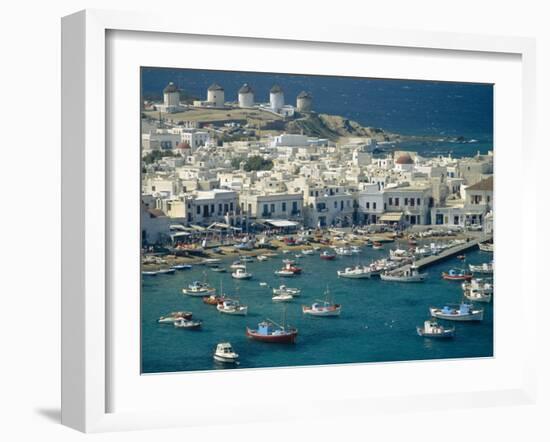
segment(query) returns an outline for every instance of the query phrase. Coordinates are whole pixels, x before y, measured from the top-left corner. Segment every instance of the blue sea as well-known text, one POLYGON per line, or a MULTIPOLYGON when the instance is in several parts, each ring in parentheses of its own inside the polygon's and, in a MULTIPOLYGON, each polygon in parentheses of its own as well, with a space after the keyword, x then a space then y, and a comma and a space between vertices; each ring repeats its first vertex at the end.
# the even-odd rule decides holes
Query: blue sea
MULTIPOLYGON (((364 280, 339 279, 336 274, 337 269, 387 256, 389 245, 383 250, 364 249, 360 255, 352 257, 339 257, 334 261, 322 261, 317 254, 301 258, 298 265, 303 268, 303 274, 292 278, 279 278, 272 273, 281 266, 282 258, 294 255, 282 255, 269 261, 249 263, 248 268, 254 275, 252 280, 240 281, 232 279, 229 273, 216 273, 203 266, 194 266, 192 270, 180 271, 173 275, 161 275, 143 278, 142 293, 142 373, 153 373, 198 370, 227 369, 212 360, 213 351, 217 343, 229 340, 240 355, 240 368, 299 366, 329 364, 457 358, 488 357, 493 356, 493 304, 481 304, 485 309, 485 319, 480 323, 453 323, 456 327, 456 338, 448 340, 431 340, 417 336, 416 327, 429 317, 428 307, 460 302, 462 294, 460 283, 442 280, 441 272, 462 265, 455 257, 428 268, 429 278, 423 283, 392 283, 375 278, 364 280), (182 294, 181 289, 195 280, 204 280, 205 272, 210 284, 218 288, 223 284, 223 291, 249 306, 249 316, 229 316, 219 313, 214 306, 204 304, 201 298, 193 298, 182 294), (252 341, 245 336, 245 327, 254 327, 266 317, 278 322, 282 320, 285 305, 287 324, 297 327, 299 331, 296 345, 271 344, 252 341), (300 307, 324 298, 327 286, 334 301, 342 305, 341 317, 321 318, 303 316, 300 307), (193 311, 193 317, 203 321, 202 329, 197 331, 178 329, 170 324, 158 324, 156 319, 171 312, 182 310, 193 311), (284 305, 271 302, 271 288, 281 284, 302 289, 301 296, 284 305), (260 286, 259 282, 266 282, 268 287, 260 286)), ((474 264, 491 261, 492 254, 473 250, 467 256, 467 262, 474 264)))
POLYGON ((205 99, 208 86, 215 82, 224 87, 226 100, 237 100, 238 89, 246 82, 254 88, 256 102, 269 102, 269 90, 274 83, 279 84, 283 88, 286 103, 294 104, 297 95, 304 89, 313 95, 313 107, 316 112, 340 115, 366 126, 377 127, 389 132, 412 136, 429 138, 398 144, 396 148, 414 150, 428 156, 442 154, 455 156, 472 156, 479 152, 484 154, 493 149, 493 84, 488 84, 343 77, 215 71, 180 69, 142 68, 142 95, 160 97, 166 84, 172 81, 191 96, 205 99))

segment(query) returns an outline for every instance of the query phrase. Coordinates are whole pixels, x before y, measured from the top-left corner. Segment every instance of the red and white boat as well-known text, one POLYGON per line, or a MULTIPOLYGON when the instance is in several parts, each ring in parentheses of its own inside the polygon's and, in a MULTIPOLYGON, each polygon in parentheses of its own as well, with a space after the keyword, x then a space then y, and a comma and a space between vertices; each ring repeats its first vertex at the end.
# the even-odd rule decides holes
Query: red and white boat
POLYGON ((268 319, 259 323, 256 329, 246 328, 246 335, 250 338, 261 342, 274 343, 287 343, 291 344, 295 343, 298 333, 298 329, 291 327, 287 327, 284 325, 280 325, 271 320, 268 319))
POLYGON ((336 254, 329 252, 331 251, 325 250, 320 254, 320 258, 326 260, 333 260, 336 258, 336 254))
POLYGON ((469 281, 471 280, 473 276, 471 273, 467 272, 464 270, 454 269, 450 269, 449 272, 443 272, 442 274, 442 278, 446 280, 457 281, 469 281))

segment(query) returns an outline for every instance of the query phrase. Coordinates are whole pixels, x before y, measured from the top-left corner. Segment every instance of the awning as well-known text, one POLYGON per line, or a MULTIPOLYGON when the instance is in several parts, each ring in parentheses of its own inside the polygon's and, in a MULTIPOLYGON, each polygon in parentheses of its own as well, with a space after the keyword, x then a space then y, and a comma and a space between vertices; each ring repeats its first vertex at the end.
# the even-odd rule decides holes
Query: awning
POLYGON ((195 225, 190 225, 191 228, 197 231, 205 231, 206 229, 206 228, 201 226, 195 225))
POLYGON ((170 235, 173 241, 176 238, 185 237, 190 236, 190 233, 184 232, 175 232, 177 233, 173 233, 170 235))
POLYGON ((265 220, 265 223, 280 228, 291 227, 295 227, 299 226, 299 223, 288 220, 273 220, 267 219, 269 220, 265 220))
POLYGON ((384 222, 399 222, 401 221, 403 217, 403 213, 401 212, 387 212, 383 214, 379 217, 379 221, 384 222))

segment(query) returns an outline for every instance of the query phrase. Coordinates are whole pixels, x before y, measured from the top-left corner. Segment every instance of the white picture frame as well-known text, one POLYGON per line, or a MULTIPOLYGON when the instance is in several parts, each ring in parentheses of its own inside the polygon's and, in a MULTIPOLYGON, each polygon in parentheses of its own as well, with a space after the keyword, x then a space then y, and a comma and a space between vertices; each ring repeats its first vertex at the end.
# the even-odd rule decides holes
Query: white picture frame
MULTIPOLYGON (((109 157, 106 150, 108 135, 106 131, 108 86, 106 76, 107 53, 106 34, 111 31, 136 31, 173 35, 180 34, 180 23, 176 17, 136 13, 87 10, 63 18, 62 25, 62 286, 62 424, 87 432, 208 424, 208 419, 186 413, 184 409, 175 409, 170 412, 108 412, 110 350, 107 331, 109 320, 108 283, 109 199, 109 157)), ((228 20, 213 20, 206 23, 186 23, 185 35, 267 39, 288 44, 295 42, 336 43, 342 45, 365 45, 383 48, 423 49, 483 53, 512 54, 521 57, 522 90, 521 157, 524 168, 534 161, 535 45, 533 39, 411 31, 394 31, 365 28, 333 27, 329 28, 281 26, 275 30, 252 24, 245 30, 233 27, 228 20)), ((415 409, 432 409, 434 397, 439 402, 447 400, 455 407, 469 407, 474 400, 478 406, 532 403, 535 396, 535 346, 536 325, 534 320, 525 325, 526 340, 522 376, 498 389, 457 392, 428 392, 424 395, 339 398, 340 412, 363 413, 382 409, 390 412, 406 410, 414 404, 415 409)), ((333 414, 330 400, 312 402, 313 410, 279 414, 276 418, 295 417, 304 418, 313 412, 320 416, 333 414)), ((521 306, 536 304, 534 279, 523 278, 521 282, 521 306)), ((525 186, 517 190, 524 203, 535 207, 536 192, 526 190, 525 186)), ((521 244, 520 259, 533 255, 535 245, 519 240, 521 244)), ((260 414, 245 418, 251 421, 261 421, 267 417, 260 414)), ((526 235, 524 222, 520 235, 526 235)))

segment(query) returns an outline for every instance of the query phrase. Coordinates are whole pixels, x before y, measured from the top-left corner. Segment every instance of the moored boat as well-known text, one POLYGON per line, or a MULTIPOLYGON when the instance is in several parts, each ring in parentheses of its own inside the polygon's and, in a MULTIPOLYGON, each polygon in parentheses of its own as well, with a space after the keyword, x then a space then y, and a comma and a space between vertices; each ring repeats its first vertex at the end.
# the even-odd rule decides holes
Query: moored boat
POLYGON ((245 269, 238 268, 240 269, 237 269, 231 274, 232 278, 236 279, 240 279, 242 280, 247 279, 251 279, 253 275, 252 274, 252 273, 246 271, 246 267, 245 269))
POLYGON ((311 255, 315 252, 314 251, 313 249, 304 249, 303 251, 302 249, 302 254, 305 255, 311 255))
POLYGON ((458 305, 446 305, 442 308, 430 307, 429 309, 431 316, 441 319, 456 321, 479 321, 483 320, 484 309, 480 308, 475 308, 472 304, 464 302, 458 305))
POLYGON ((372 244, 372 249, 374 250, 378 250, 383 249, 383 244, 377 241, 373 241, 372 244))
POLYGON ((217 310, 221 313, 232 315, 243 316, 247 315, 248 311, 248 306, 242 305, 236 300, 230 299, 225 299, 222 303, 217 304, 217 310))
POLYGON ((210 287, 207 283, 198 281, 194 281, 194 282, 190 284, 187 288, 182 289, 183 294, 190 296, 197 296, 203 297, 201 296, 207 295, 214 294, 216 290, 212 287, 210 287))
POLYGON ((416 266, 411 265, 410 267, 403 271, 397 273, 393 273, 385 272, 380 275, 381 280, 395 282, 423 282, 427 276, 427 273, 419 273, 416 266))
POLYGON ((176 270, 177 269, 171 268, 168 268, 164 269, 160 269, 156 272, 159 274, 174 274, 176 270))
POLYGON ((229 342, 218 343, 213 355, 213 359, 218 362, 232 364, 238 363, 239 356, 233 349, 229 342))
POLYGON ((172 268, 176 270, 187 270, 192 268, 192 265, 190 264, 176 264, 171 267, 172 268))
POLYGON ((222 266, 212 266, 211 269, 214 272, 221 273, 226 272, 226 268, 222 266))
POLYGON ((354 267, 348 267, 343 270, 337 270, 337 275, 340 277, 354 279, 362 279, 371 278, 372 272, 369 266, 356 266, 354 267))
POLYGON ((467 281, 471 280, 473 276, 472 273, 466 272, 465 270, 457 269, 451 269, 447 272, 443 272, 442 274, 442 278, 446 280, 457 281, 467 281))
POLYGON ((183 318, 179 319, 173 323, 174 327, 179 328, 187 329, 191 329, 191 330, 200 328, 202 325, 202 321, 196 320, 190 320, 183 318))
POLYGON ((446 328, 445 326, 438 324, 434 318, 425 321, 423 327, 417 326, 417 334, 422 337, 433 338, 450 338, 454 337, 455 331, 455 327, 450 327, 446 328))
POLYGON ((489 242, 485 242, 487 243, 479 243, 479 247, 480 251, 487 252, 493 252, 494 250, 494 244, 489 242))
POLYGON ((202 301, 206 304, 211 305, 217 305, 221 303, 226 299, 225 295, 210 295, 208 296, 204 296, 202 301))
POLYGON ((295 343, 297 338, 298 332, 296 328, 280 325, 271 320, 267 319, 258 324, 256 329, 246 328, 246 335, 250 338, 261 342, 272 343, 295 343))
POLYGON ((487 303, 491 302, 492 297, 492 293, 485 293, 471 289, 470 290, 464 291, 464 297, 470 301, 475 302, 482 302, 487 303))
POLYGON ((273 288, 273 294, 278 295, 284 294, 288 294, 294 297, 299 296, 301 291, 299 290, 301 289, 288 287, 285 285, 280 285, 279 288, 273 288))
POLYGON ((310 306, 302 305, 302 310, 303 314, 314 316, 323 317, 330 317, 339 316, 341 312, 341 304, 336 304, 330 300, 330 293, 328 287, 326 288, 324 300, 318 300, 310 306))
POLYGON ((157 276, 158 274, 158 272, 156 271, 142 271, 142 276, 146 276, 150 277, 153 276, 157 276))
POLYGON ((334 260, 336 257, 336 255, 327 250, 325 250, 320 254, 320 258, 324 260, 334 260))
POLYGON ((293 295, 286 293, 283 293, 272 296, 272 300, 274 302, 289 302, 293 301, 294 297, 293 295))
POLYGON ((188 320, 192 318, 192 312, 184 311, 175 311, 177 312, 172 312, 168 315, 162 316, 158 319, 158 323, 173 323, 180 319, 188 319, 188 320))
POLYGON ((256 258, 257 260, 261 262, 266 261, 270 258, 269 257, 265 255, 258 255, 256 258))
POLYGON ((470 264, 469 267, 471 272, 483 274, 492 274, 494 269, 493 263, 484 263, 480 265, 476 265, 470 264))

